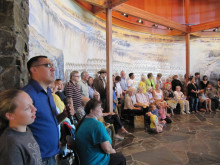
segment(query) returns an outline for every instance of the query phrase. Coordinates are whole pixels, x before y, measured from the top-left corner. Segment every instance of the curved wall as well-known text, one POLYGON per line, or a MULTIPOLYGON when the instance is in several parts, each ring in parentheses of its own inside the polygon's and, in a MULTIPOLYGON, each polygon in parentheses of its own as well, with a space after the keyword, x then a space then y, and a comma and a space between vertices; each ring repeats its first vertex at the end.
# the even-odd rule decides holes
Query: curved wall
MULTIPOLYGON (((70 0, 29 0, 30 12, 30 16, 29 20, 30 26, 30 39, 29 43, 30 51, 30 57, 37 55, 42 53, 49 56, 56 65, 56 78, 61 78, 67 81, 69 77, 69 73, 73 70, 81 71, 86 70, 93 76, 99 70, 105 67, 105 59, 106 54, 105 49, 105 22, 95 17, 82 9, 70 0)), ((183 75, 185 72, 185 42, 183 37, 174 37, 154 35, 141 33, 128 30, 119 27, 113 26, 113 73, 118 74, 121 70, 125 70, 127 73, 134 72, 136 76, 135 80, 139 82, 141 73, 146 75, 149 71, 156 75, 159 71, 165 76, 176 74, 183 75)))

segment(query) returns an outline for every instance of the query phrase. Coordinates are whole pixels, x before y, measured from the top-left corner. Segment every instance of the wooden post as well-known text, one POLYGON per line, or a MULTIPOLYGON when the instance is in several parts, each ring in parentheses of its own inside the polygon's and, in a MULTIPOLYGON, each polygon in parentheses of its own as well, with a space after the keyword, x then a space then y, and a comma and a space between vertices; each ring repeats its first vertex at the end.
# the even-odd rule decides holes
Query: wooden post
POLYGON ((186 43, 186 82, 187 84, 188 80, 190 73, 190 33, 188 33, 188 35, 187 33, 185 37, 186 43))
POLYGON ((109 112, 113 112, 113 87, 112 70, 112 9, 106 8, 106 58, 107 76, 107 88, 106 86, 107 92, 106 90, 107 96, 107 111, 109 112))
MULTIPOLYGON (((189 78, 190 72, 190 33, 188 32, 185 37, 186 43, 186 83, 187 83, 189 78)), ((184 3, 185 9, 185 21, 186 25, 188 28, 189 30, 189 14, 190 0, 185 0, 185 5, 184 3)))

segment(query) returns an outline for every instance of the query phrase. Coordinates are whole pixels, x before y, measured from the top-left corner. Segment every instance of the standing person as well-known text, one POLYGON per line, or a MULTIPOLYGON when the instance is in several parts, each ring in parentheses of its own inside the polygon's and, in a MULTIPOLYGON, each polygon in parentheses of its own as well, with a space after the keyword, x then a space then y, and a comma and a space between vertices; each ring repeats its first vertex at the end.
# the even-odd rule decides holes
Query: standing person
POLYGON ((116 76, 115 81, 115 89, 117 97, 119 100, 119 102, 122 97, 122 95, 123 91, 122 88, 120 84, 121 80, 121 77, 120 76, 116 76))
POLYGON ((142 87, 143 89, 142 93, 143 92, 144 95, 147 91, 146 92, 147 88, 145 81, 146 81, 146 78, 143 74, 141 77, 141 81, 139 83, 138 87, 142 87))
POLYGON ((188 84, 188 93, 190 108, 191 112, 195 111, 196 113, 198 110, 198 106, 199 100, 198 95, 200 92, 199 88, 196 83, 195 80, 195 79, 193 76, 191 79, 191 83, 188 84))
POLYGON ((102 69, 97 73, 99 73, 99 77, 98 77, 94 79, 94 83, 93 83, 96 90, 99 92, 100 96, 103 106, 104 110, 106 107, 106 79, 105 81, 106 73, 106 69, 102 69))
POLYGON ((127 83, 128 84, 128 88, 133 87, 131 88, 135 88, 135 84, 134 79, 135 78, 134 73, 129 73, 129 79, 127 83))
POLYGON ((155 83, 160 85, 160 90, 162 88, 163 84, 161 79, 162 75, 163 74, 159 73, 158 72, 155 83))
POLYGON ((148 73, 147 76, 148 77, 145 82, 147 87, 153 87, 151 88, 155 89, 155 84, 153 78, 153 74, 152 73, 148 73))
POLYGON ((94 92, 96 91, 93 83, 93 78, 91 77, 90 76, 88 80, 87 84, 88 82, 89 94, 89 98, 92 99, 93 97, 94 92))
POLYGON ((197 72, 195 74, 195 84, 197 85, 198 89, 201 89, 200 84, 200 74, 201 73, 197 72))
POLYGON ((178 80, 178 75, 174 75, 173 78, 172 83, 171 81, 172 85, 172 90, 175 91, 176 90, 176 86, 180 86, 182 92, 182 84, 180 80, 178 80))
POLYGON ((54 93, 59 96, 62 101, 64 101, 64 100, 66 97, 63 91, 63 81, 60 79, 56 79, 55 82, 55 86, 57 86, 57 90, 59 90, 54 93))
POLYGON ((120 83, 121 87, 125 93, 128 89, 128 84, 127 83, 125 71, 122 70, 121 73, 121 79, 120 83))
POLYGON ((42 165, 41 158, 40 150, 39 146, 33 136, 31 130, 26 126, 34 122, 36 115, 37 110, 34 106, 32 100, 28 94, 23 91, 15 89, 12 89, 4 91, 0 94, 0 133, 2 133, 0 137, 0 164, 3 165, 27 164, 28 165, 42 165))
POLYGON ((77 71, 72 71, 70 74, 70 80, 66 85, 64 90, 65 92, 65 94, 70 102, 70 105, 74 107, 74 110, 77 110, 81 105, 81 93, 79 88, 77 84, 79 80, 79 72, 77 71))
MULTIPOLYGON (((66 110, 62 112, 62 113, 58 115, 51 91, 48 86, 54 81, 54 75, 55 69, 53 65, 49 59, 45 56, 35 56, 28 61, 27 66, 29 72, 31 77, 31 79, 27 85, 22 89, 27 92, 32 99, 35 107, 37 108, 36 117, 35 121, 29 126, 34 136, 40 147, 43 165, 56 165, 55 156, 59 151, 59 134, 58 125, 62 120, 66 118, 67 114, 66 110)), ((71 110, 71 114, 73 114, 73 110, 71 110)))
POLYGON ((81 74, 81 79, 77 84, 81 92, 81 97, 89 97, 89 90, 87 82, 89 78, 89 75, 87 71, 83 71, 81 74))
POLYGON ((79 153, 79 155, 82 165, 98 165, 96 164, 105 165, 124 165, 126 164, 126 160, 124 156, 122 154, 116 153, 115 149, 112 148, 111 142, 112 142, 109 136, 103 123, 97 120, 103 116, 102 112, 103 110, 101 106, 101 102, 94 99, 92 99, 86 104, 85 109, 86 115, 81 121, 78 125, 78 127, 76 131, 76 143, 79 153))

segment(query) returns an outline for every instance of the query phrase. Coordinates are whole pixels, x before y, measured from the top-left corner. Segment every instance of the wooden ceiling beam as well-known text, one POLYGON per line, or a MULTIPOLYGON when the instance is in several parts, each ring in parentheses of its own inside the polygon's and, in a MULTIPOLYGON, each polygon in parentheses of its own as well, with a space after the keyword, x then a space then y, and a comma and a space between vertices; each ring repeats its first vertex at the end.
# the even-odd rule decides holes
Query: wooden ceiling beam
POLYGON ((190 33, 192 33, 200 31, 214 28, 219 27, 220 27, 220 20, 218 21, 214 21, 206 23, 195 25, 190 26, 190 33))
POLYGON ((83 1, 95 6, 98 6, 104 8, 108 8, 109 5, 108 2, 109 4, 108 0, 80 0, 78 1, 83 1))
POLYGON ((143 19, 144 20, 168 27, 175 29, 179 31, 187 33, 189 32, 188 27, 189 26, 183 25, 182 25, 176 22, 157 15, 151 13, 137 8, 130 5, 128 5, 124 3, 112 9, 115 10, 119 12, 128 14, 128 15, 143 19))

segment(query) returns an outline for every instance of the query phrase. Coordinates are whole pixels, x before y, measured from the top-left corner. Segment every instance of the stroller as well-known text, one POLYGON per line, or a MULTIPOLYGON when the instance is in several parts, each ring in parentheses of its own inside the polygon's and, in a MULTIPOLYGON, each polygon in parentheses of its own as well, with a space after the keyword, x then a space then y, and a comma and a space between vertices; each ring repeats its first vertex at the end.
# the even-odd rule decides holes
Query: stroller
POLYGON ((60 141, 61 145, 61 149, 60 153, 57 158, 58 165, 80 165, 80 163, 79 154, 78 156, 75 140, 75 126, 70 124, 70 122, 66 121, 61 124, 61 137, 60 141))

